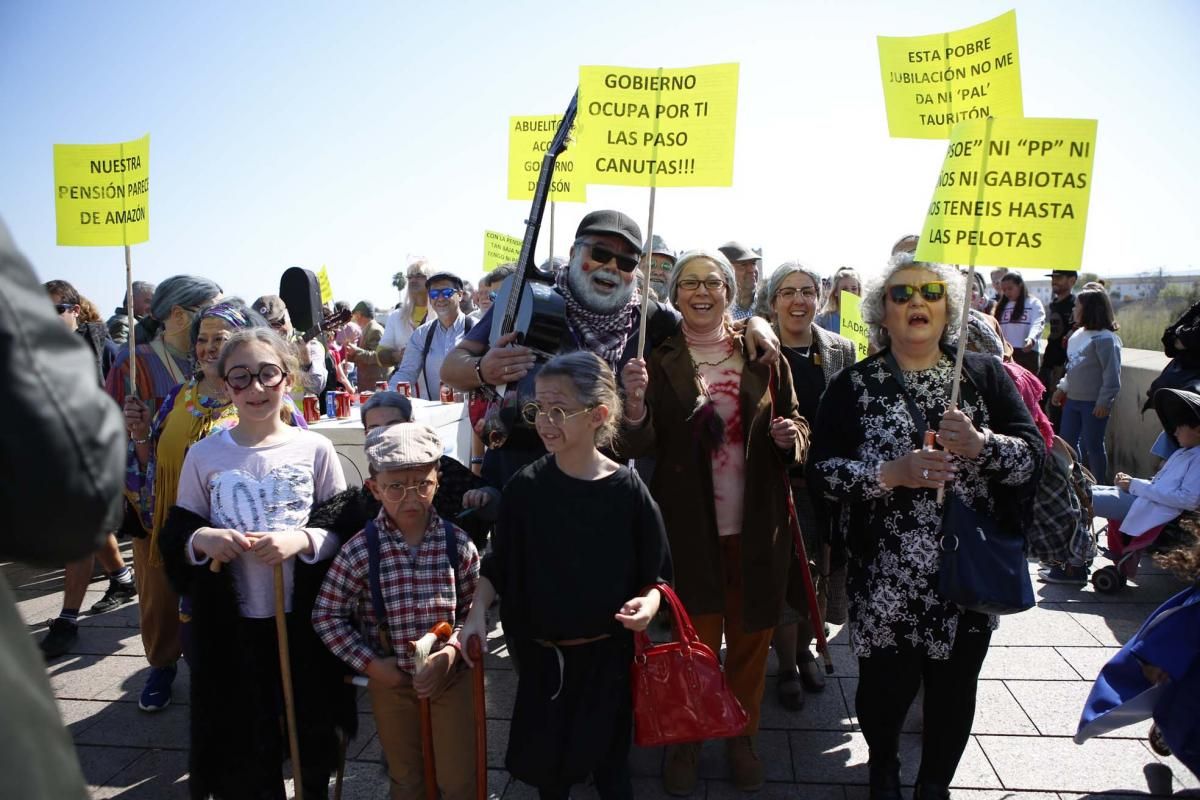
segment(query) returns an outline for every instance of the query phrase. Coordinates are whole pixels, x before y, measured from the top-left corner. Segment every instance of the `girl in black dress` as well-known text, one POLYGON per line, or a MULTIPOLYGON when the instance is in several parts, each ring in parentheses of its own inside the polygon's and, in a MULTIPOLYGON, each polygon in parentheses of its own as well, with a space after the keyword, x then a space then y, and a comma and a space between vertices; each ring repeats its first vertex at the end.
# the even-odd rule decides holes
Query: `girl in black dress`
POLYGON ((658 609, 660 597, 654 586, 670 568, 667 540, 659 509, 636 473, 599 452, 618 430, 622 406, 611 368, 593 353, 582 351, 553 358, 536 377, 536 400, 523 409, 549 453, 517 473, 505 487, 491 552, 485 555, 471 611, 460 634, 460 642, 486 634, 485 612, 498 594, 502 597, 501 622, 520 670, 505 765, 513 776, 537 787, 541 798, 568 798, 570 786, 592 776, 599 795, 606 800, 633 798, 628 759, 631 744, 632 706, 629 674, 633 655, 633 631, 644 630, 658 609))

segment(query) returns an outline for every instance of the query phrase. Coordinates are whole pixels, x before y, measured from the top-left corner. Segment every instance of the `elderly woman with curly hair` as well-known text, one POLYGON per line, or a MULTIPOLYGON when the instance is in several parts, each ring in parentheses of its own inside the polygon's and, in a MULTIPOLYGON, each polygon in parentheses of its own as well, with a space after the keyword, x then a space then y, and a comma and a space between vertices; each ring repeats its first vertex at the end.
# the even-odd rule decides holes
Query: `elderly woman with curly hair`
POLYGON ((903 720, 922 682, 925 688, 922 757, 916 780, 915 800, 943 799, 968 741, 974 717, 977 680, 997 619, 959 607, 938 592, 942 507, 936 498, 939 488, 954 494, 978 514, 991 516, 1007 529, 1021 526, 1021 509, 1029 507, 1045 447, 1011 379, 996 358, 966 353, 957 408, 950 405, 954 351, 947 343, 956 331, 964 293, 963 277, 947 266, 913 261, 913 255, 902 252, 863 300, 862 312, 879 352, 839 373, 821 399, 809 461, 810 484, 841 504, 840 525, 847 542, 850 643, 860 665, 856 709, 869 750, 870 796, 874 800, 899 800, 900 788, 899 736, 903 720), (935 431, 939 449, 922 447, 921 428, 935 431))

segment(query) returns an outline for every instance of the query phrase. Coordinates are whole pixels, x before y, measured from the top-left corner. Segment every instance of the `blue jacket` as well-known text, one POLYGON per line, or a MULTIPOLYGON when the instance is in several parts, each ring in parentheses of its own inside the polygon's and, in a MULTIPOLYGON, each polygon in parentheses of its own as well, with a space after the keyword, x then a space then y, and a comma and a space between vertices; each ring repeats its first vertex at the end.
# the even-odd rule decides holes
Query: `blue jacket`
POLYGON ((1075 738, 1077 743, 1109 731, 1153 717, 1174 755, 1196 775, 1200 777, 1200 587, 1199 583, 1172 597, 1150 615, 1138 631, 1102 669, 1085 704, 1075 738), (1169 675, 1169 682, 1153 686, 1141 672, 1142 661, 1157 666, 1169 675))

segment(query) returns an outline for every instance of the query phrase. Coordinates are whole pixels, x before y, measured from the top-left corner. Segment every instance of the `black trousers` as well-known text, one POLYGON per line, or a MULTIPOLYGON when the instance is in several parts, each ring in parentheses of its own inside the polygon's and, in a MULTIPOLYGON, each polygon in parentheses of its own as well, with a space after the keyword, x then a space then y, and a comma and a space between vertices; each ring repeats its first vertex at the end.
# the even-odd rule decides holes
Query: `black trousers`
POLYGON ((969 739, 974 717, 978 676, 989 645, 991 633, 981 616, 967 611, 961 619, 950 659, 934 660, 912 650, 877 655, 859 659, 860 676, 856 697, 856 712, 868 746, 872 776, 890 774, 899 767, 899 738, 904 719, 922 683, 925 688, 923 711, 922 756, 916 783, 933 786, 949 786, 969 739))

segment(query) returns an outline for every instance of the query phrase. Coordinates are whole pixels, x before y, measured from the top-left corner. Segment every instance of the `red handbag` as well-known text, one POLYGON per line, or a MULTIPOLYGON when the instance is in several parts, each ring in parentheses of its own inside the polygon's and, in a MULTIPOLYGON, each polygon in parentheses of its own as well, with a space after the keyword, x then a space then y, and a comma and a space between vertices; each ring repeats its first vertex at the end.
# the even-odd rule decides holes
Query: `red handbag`
POLYGON ((656 587, 671 608, 674 620, 673 629, 677 640, 655 645, 644 631, 635 633, 635 655, 631 670, 634 718, 634 741, 638 746, 648 747, 736 736, 743 731, 748 721, 748 715, 727 685, 722 667, 711 649, 701 642, 682 603, 669 586, 660 583, 656 587))

